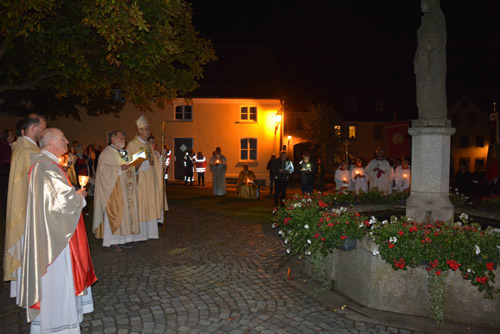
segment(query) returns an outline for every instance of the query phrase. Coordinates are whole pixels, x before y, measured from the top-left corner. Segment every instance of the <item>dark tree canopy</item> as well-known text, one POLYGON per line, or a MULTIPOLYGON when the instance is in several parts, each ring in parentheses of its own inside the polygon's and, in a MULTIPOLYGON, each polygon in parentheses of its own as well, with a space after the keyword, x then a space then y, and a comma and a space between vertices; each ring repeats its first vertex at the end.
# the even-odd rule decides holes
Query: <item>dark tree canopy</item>
POLYGON ((199 37, 192 24, 191 5, 181 0, 139 0, 133 1, 119 0, 69 1, 43 0, 5 0, 0 7, 0 110, 21 113, 27 109, 36 110, 46 108, 52 117, 61 114, 78 116, 77 106, 85 107, 90 114, 120 111, 122 104, 110 98, 116 88, 120 88, 127 101, 143 109, 149 109, 152 101, 160 105, 172 98, 184 95, 198 87, 198 81, 203 75, 203 65, 215 60, 214 51, 210 42, 199 37))

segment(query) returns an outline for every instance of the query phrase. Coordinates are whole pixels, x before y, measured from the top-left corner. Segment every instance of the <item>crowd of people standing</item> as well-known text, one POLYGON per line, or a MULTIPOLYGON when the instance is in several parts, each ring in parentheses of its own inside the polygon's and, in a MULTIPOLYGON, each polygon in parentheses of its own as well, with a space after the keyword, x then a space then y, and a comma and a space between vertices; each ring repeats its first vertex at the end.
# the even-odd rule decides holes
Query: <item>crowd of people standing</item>
POLYGON ((94 191, 94 210, 92 230, 96 237, 103 240, 103 245, 117 251, 132 247, 131 243, 158 238, 158 223, 163 223, 168 205, 163 187, 166 173, 164 162, 169 157, 167 149, 157 152, 157 145, 146 118, 142 115, 136 122, 138 134, 126 145, 125 131, 117 130, 110 132, 108 146, 95 150, 92 144, 86 147, 75 141, 71 147, 63 132, 56 128, 47 128, 46 120, 39 115, 33 114, 19 121, 15 132, 6 129, 0 142, 0 168, 2 185, 8 198, 2 200, 2 208, 5 212, 6 226, 4 262, 4 281, 10 281, 10 296, 16 299, 16 304, 25 309, 32 333, 49 332, 78 333, 84 313, 93 312, 92 286, 97 280, 92 264, 82 212, 87 203, 87 187, 94 191), (86 188, 86 181, 93 180, 86 188))

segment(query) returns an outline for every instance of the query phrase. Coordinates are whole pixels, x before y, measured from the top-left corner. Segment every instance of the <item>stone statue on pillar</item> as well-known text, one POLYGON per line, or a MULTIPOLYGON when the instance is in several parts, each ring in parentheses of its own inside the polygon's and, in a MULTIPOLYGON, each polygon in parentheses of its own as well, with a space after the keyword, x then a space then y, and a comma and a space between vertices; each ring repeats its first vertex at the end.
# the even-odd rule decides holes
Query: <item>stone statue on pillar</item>
POLYGON ((417 106, 419 116, 417 120, 413 120, 409 133, 412 137, 412 177, 411 192, 406 204, 406 215, 416 221, 423 222, 433 222, 437 220, 448 220, 453 217, 454 209, 449 199, 449 186, 450 150, 451 136, 455 131, 447 117, 446 84, 446 28, 444 15, 440 8, 439 0, 421 0, 421 8, 423 13, 422 22, 417 34, 418 44, 414 61, 414 69, 416 77, 417 106))
POLYGON ((421 25, 417 33, 418 46, 414 60, 414 70, 416 77, 416 88, 417 104, 419 112, 419 126, 444 126, 443 122, 447 117, 446 86, 446 27, 444 15, 439 6, 439 0, 422 0, 421 7, 423 14, 421 25))

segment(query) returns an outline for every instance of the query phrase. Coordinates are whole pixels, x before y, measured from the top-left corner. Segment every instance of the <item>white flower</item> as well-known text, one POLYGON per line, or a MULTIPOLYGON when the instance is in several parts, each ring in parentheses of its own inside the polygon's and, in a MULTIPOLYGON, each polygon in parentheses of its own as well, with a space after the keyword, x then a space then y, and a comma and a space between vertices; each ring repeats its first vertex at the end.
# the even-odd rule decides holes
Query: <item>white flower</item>
POLYGON ((283 233, 282 229, 281 231, 280 229, 278 233, 280 234, 278 235, 280 235, 284 234, 283 233))
POLYGON ((382 223, 383 225, 389 223, 387 222, 389 221, 386 220, 382 221, 382 223))
POLYGON ((311 255, 311 252, 310 251, 306 251, 305 255, 306 254, 307 255, 311 255))
POLYGON ((373 232, 370 231, 369 234, 372 235, 373 235, 373 232))
POLYGON ((375 224, 377 220, 376 219, 374 216, 372 216, 369 222, 370 225, 374 224, 374 222, 375 224))
POLYGON ((360 226, 359 227, 361 228, 365 225, 362 223, 358 225, 360 226))
POLYGON ((390 237, 389 241, 392 243, 396 243, 397 242, 397 238, 395 237, 390 237))
POLYGON ((273 230, 276 226, 276 223, 273 223, 272 226, 273 230))
POLYGON ((479 255, 481 251, 479 247, 480 246, 475 245, 475 252, 476 256, 478 253, 479 255))
POLYGON ((308 244, 311 244, 311 240, 309 238, 307 241, 308 244))
POLYGON ((307 224, 303 226, 305 227, 303 228, 308 229, 309 227, 309 225, 307 224))
POLYGON ((290 250, 290 249, 286 249, 286 251, 289 255, 291 251, 290 250))
POLYGON ((469 218, 467 214, 463 213, 461 215, 460 213, 459 219, 462 220, 468 220, 468 218, 469 218))
POLYGON ((301 203, 299 202, 293 204, 294 208, 298 208, 302 207, 301 203))
POLYGON ((471 269, 467 269, 467 272, 470 273, 471 271, 471 269))
POLYGON ((374 256, 379 255, 380 254, 378 250, 379 249, 376 249, 372 250, 373 257, 374 256))
POLYGON ((496 246, 499 250, 500 252, 500 246, 496 246))
POLYGON ((288 244, 288 239, 285 239, 284 242, 286 244, 288 244))

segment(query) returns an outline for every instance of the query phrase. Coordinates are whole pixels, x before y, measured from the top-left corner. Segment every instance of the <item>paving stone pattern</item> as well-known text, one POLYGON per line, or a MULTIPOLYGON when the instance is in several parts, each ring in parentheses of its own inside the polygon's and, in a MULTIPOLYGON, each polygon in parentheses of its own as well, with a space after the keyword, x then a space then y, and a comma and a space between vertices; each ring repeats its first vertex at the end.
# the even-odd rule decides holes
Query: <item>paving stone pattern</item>
MULTIPOLYGON (((160 239, 132 244, 133 248, 117 252, 101 246, 101 242, 89 236, 95 269, 99 280, 93 287, 95 312, 85 315, 81 333, 298 333, 412 333, 405 330, 349 320, 325 307, 301 293, 275 273, 286 257, 281 240, 267 222, 259 224, 245 222, 172 205, 167 215, 168 222, 165 235, 160 228, 160 239)), ((29 327, 24 320, 24 311, 16 307, 14 300, 8 297, 9 284, 2 283, 0 309, 0 333, 29 333, 29 327)))

